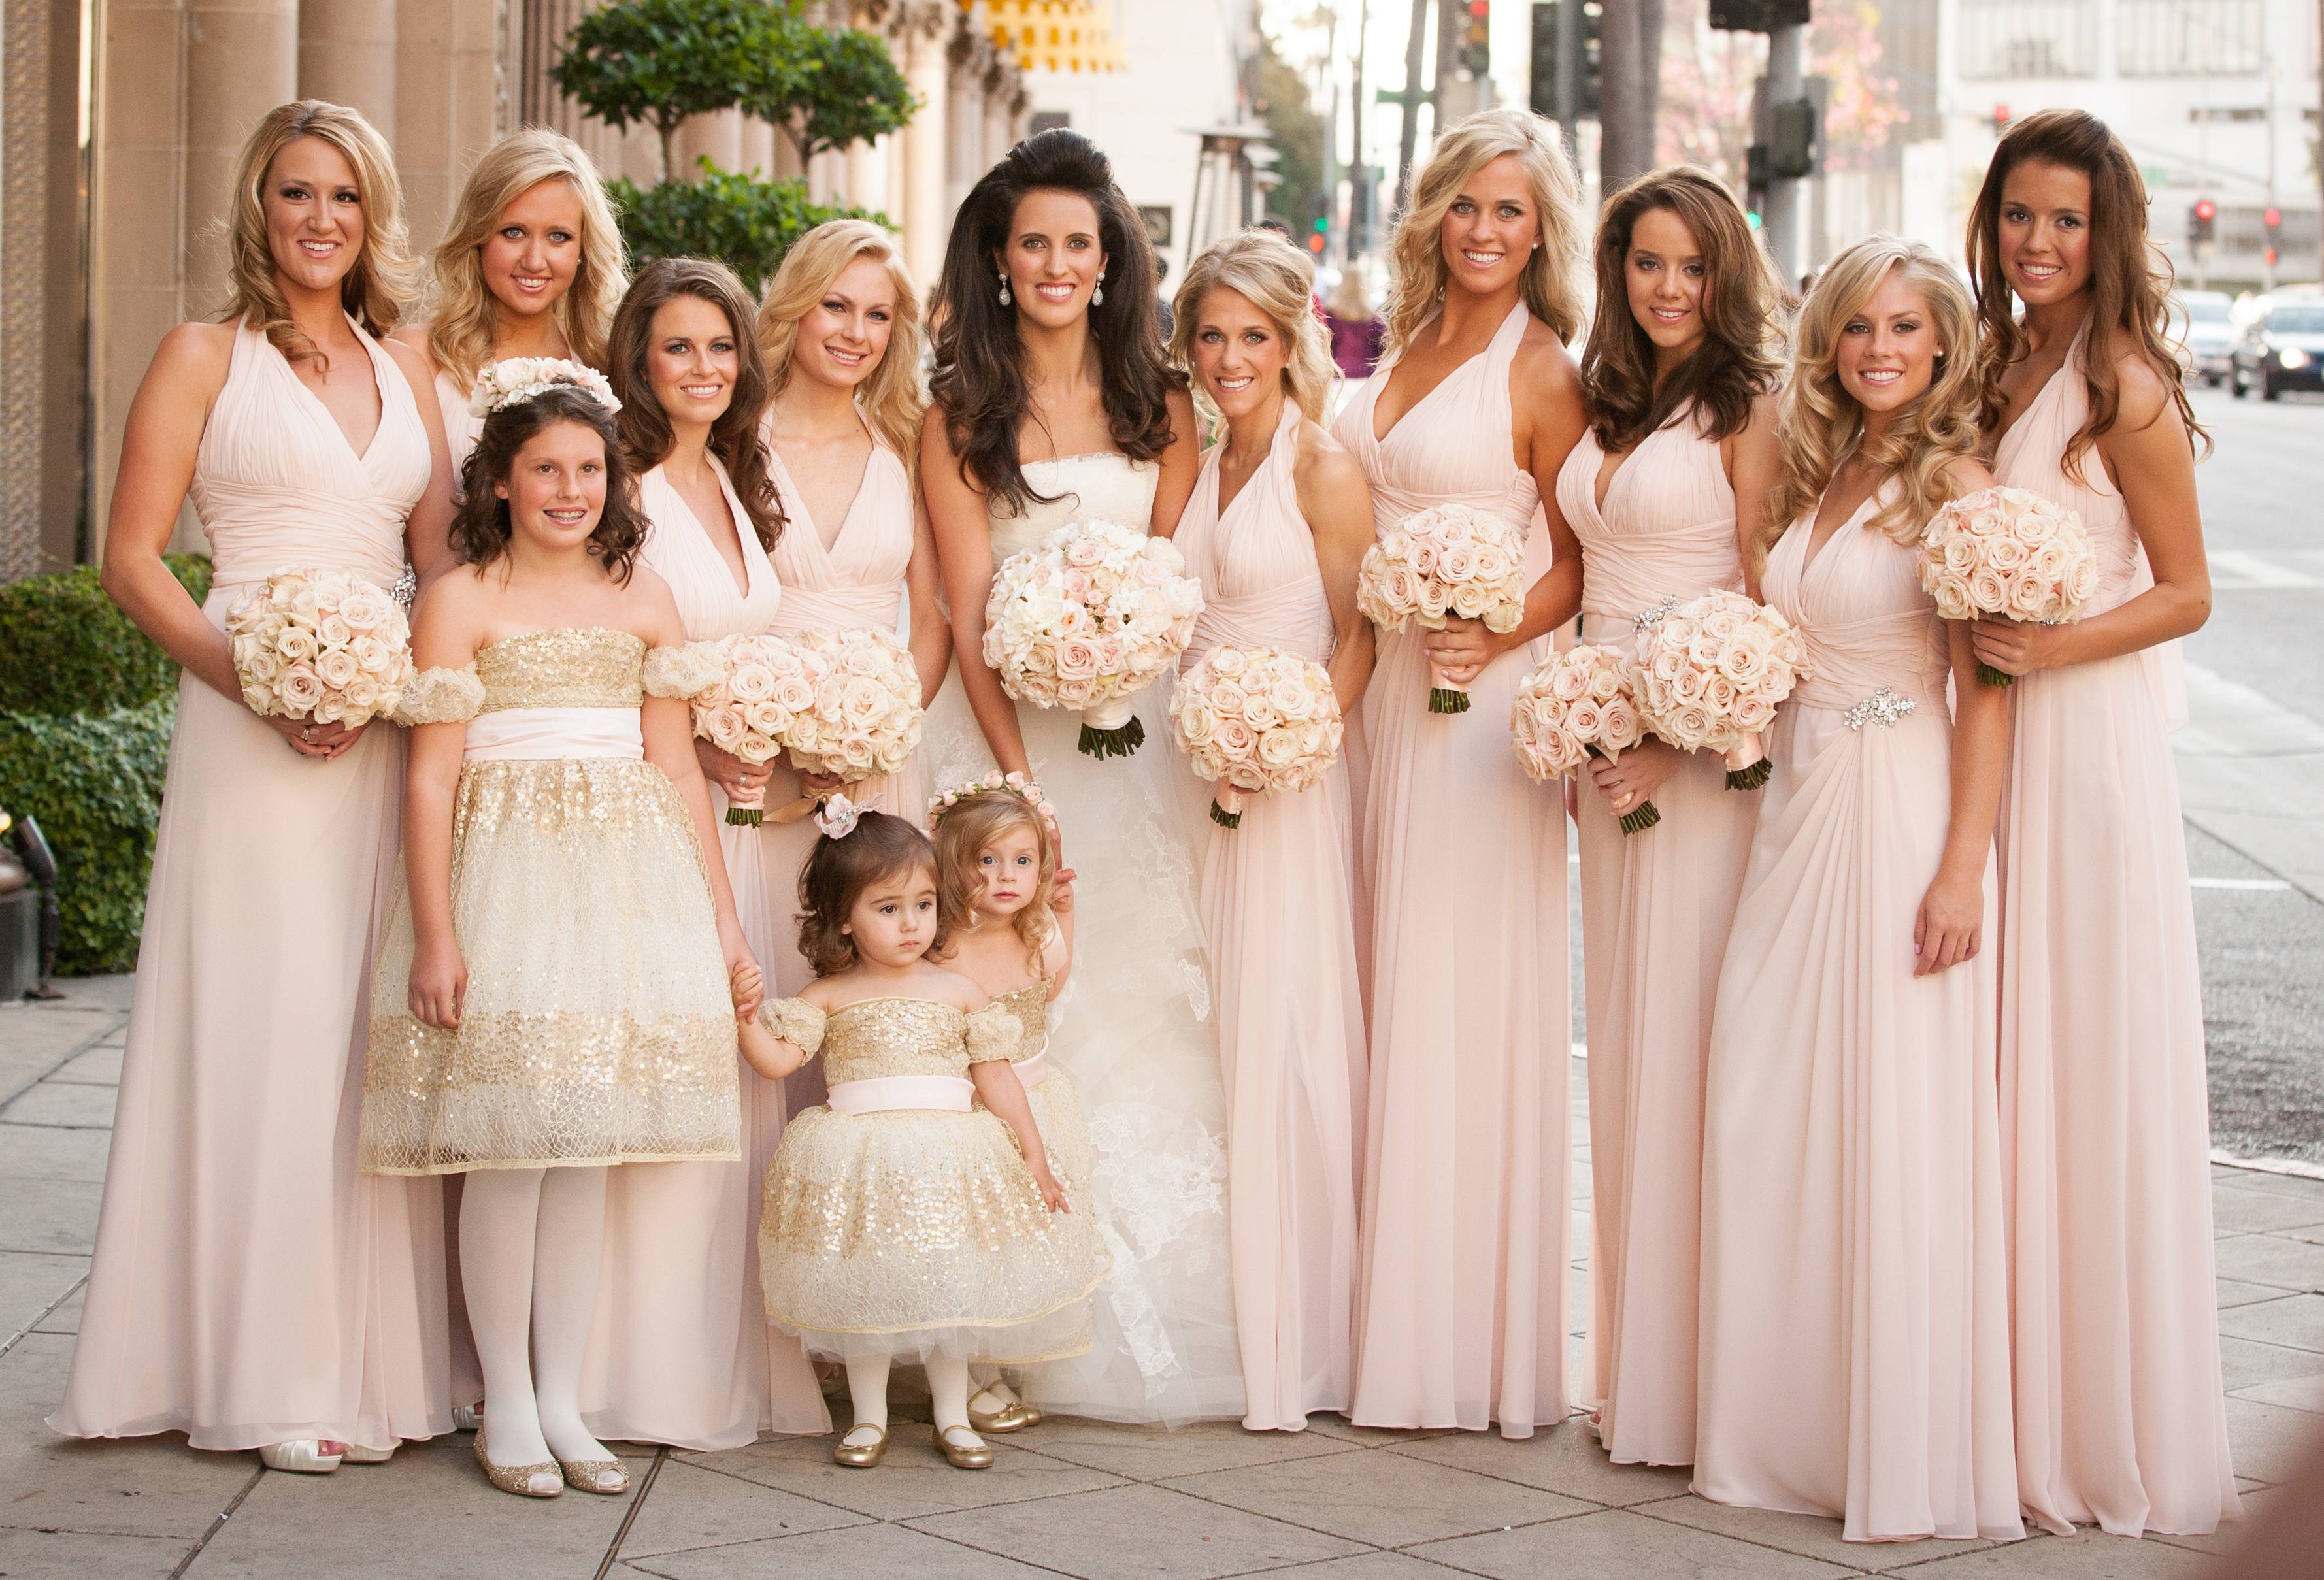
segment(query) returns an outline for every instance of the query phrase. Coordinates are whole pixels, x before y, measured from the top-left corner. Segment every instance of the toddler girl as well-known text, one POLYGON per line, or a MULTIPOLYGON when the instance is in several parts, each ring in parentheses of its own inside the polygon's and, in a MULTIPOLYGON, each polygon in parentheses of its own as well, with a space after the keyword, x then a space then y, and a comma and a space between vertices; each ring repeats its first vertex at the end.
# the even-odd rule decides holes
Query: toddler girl
MULTIPOLYGON (((855 809, 835 795, 816 815, 823 832, 801 877, 800 951, 817 976, 798 997, 776 1000, 742 1024, 742 1052, 761 1077, 779 1080, 823 1052, 830 1100, 791 1119, 767 1175, 760 1235, 761 1273, 770 1320, 846 1366, 856 1425, 834 1447, 835 1463, 857 1468, 878 1465, 889 1443, 885 1386, 892 1360, 924 1362, 933 1402, 936 1445, 955 1468, 984 1468, 993 1455, 967 1420, 967 1364, 972 1358, 1043 1348, 1045 1332, 1071 1324, 1109 1265, 1088 1217, 1069 1212, 1009 1057, 1020 1033, 1017 1020, 967 978, 929 961, 942 942, 933 850, 926 836, 901 818, 855 809)), ((758 971, 737 968, 733 1000, 746 1007, 759 994, 758 971)))

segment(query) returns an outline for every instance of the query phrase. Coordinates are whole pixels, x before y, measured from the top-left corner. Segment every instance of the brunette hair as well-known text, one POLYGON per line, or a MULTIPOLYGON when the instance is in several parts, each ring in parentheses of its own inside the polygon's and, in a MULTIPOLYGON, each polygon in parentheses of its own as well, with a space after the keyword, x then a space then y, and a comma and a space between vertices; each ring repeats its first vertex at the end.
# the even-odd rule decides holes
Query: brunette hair
POLYGON ((391 149, 378 132, 356 109, 317 99, 301 99, 270 110, 246 138, 236 161, 226 223, 228 299, 220 322, 254 322, 287 360, 328 361, 290 318, 268 239, 263 189, 273 161, 288 145, 305 138, 318 139, 343 155, 354 174, 364 218, 363 242, 340 284, 341 307, 372 336, 382 339, 396 328, 416 297, 420 273, 401 210, 400 180, 391 149))
POLYGON ((1019 433, 1030 401, 1014 308, 1001 304, 996 258, 1007 250, 1019 202, 1031 191, 1054 190, 1084 197, 1095 208, 1106 271, 1102 301, 1089 308, 1090 330, 1099 359, 1102 399, 1111 439, 1132 461, 1155 461, 1174 440, 1167 396, 1186 387, 1185 376, 1169 365, 1160 339, 1154 255, 1141 219, 1114 180, 1107 155, 1084 135, 1060 126, 1019 142, 973 187, 955 215, 936 291, 933 398, 942 415, 963 480, 1017 511, 1041 499, 1027 482, 1018 455, 1019 433))
POLYGON ((1049 904, 1056 871, 1056 852, 1041 815, 1023 795, 1006 788, 973 791, 945 808, 933 831, 941 924, 953 935, 973 924, 977 896, 984 885, 977 859, 1004 835, 1020 828, 1033 832, 1039 853, 1037 883, 1028 904, 1012 918, 1011 926, 1037 971, 1056 924, 1049 904))
POLYGON ((2083 482, 2082 461, 2097 438, 2111 430, 2120 411, 2117 361, 2126 351, 2145 362, 2168 391, 2194 442, 2209 443, 2186 393, 2182 369, 2168 341, 2168 299, 2175 280, 2170 262, 2148 236, 2148 196, 2138 166, 2125 144, 2104 122, 2082 110, 2055 108, 2038 111, 2012 124, 1996 148, 1972 211, 1966 243, 1967 258, 1985 338, 1978 361, 1981 428, 1991 434, 2001 427, 2005 408, 2000 387, 2008 369, 2031 350, 2012 309, 2013 293, 2001 263, 2000 228, 2004 188, 2010 173, 2027 161, 2053 164, 2085 175, 2091 188, 2089 254, 2092 272, 2082 374, 2089 391, 2089 420, 2068 442, 2063 459, 2067 474, 2083 482))
POLYGON ((867 219, 843 218, 827 221, 807 233, 787 252, 757 312, 756 331, 769 372, 770 396, 780 393, 791 378, 798 323, 829 293, 839 275, 861 257, 881 264, 895 297, 889 343, 880 363, 861 387, 857 399, 874 434, 913 472, 918 463, 918 433, 927 400, 921 386, 922 330, 918 294, 893 235, 867 219))
MULTIPOLYGON (((1276 232, 1253 226, 1215 241, 1194 260, 1176 297, 1171 352, 1175 363, 1191 372, 1193 346, 1203 299, 1213 290, 1225 289, 1240 294, 1270 319, 1289 354, 1280 379, 1287 399, 1309 418, 1321 424, 1328 416, 1332 381, 1339 372, 1331 358, 1329 333, 1314 310, 1308 259, 1276 232)), ((1195 393, 1209 406, 1197 381, 1195 393)))
MULTIPOLYGON (((936 853, 927 835, 905 819, 875 811, 862 812, 854 828, 842 838, 818 838, 801 870, 799 881, 798 949, 818 978, 834 975, 854 967, 861 960, 853 938, 842 930, 855 902, 872 884, 897 874, 926 868, 933 877, 937 871, 936 853)), ((940 905, 936 936, 928 952, 933 956, 943 949, 948 931, 940 905)))
POLYGON ((449 543, 466 563, 482 568, 507 553, 513 533, 510 502, 497 494, 496 485, 509 482, 517 455, 536 435, 554 424, 567 421, 586 427, 599 436, 605 447, 606 484, 604 509, 589 540, 589 549, 615 581, 626 585, 647 527, 638 504, 635 474, 619 445, 614 418, 601 400, 576 385, 558 384, 524 401, 489 413, 462 473, 463 500, 449 529, 449 543))
POLYGON ((1609 453, 1632 447, 1683 413, 1692 413, 1704 438, 1721 442, 1748 425, 1755 400, 1778 388, 1778 286, 1743 214, 1726 187, 1697 166, 1677 165, 1647 171, 1617 191, 1604 207, 1595 243, 1596 313, 1580 365, 1586 408, 1598 443, 1609 453), (1690 232, 1705 272, 1700 308, 1705 334, 1698 347, 1656 387, 1655 345, 1629 307, 1626 267, 1637 222, 1655 210, 1673 214, 1690 232))
POLYGON ((647 367, 653 317, 662 306, 683 296, 706 301, 724 313, 737 347, 738 373, 728 409, 714 423, 707 447, 722 464, 763 548, 773 550, 787 522, 769 471, 761 421, 770 395, 764 359, 755 331, 755 307, 741 281, 725 264, 696 257, 656 259, 635 276, 613 321, 606 372, 622 406, 616 424, 631 466, 641 475, 667 457, 674 442, 671 425, 653 392, 647 367))

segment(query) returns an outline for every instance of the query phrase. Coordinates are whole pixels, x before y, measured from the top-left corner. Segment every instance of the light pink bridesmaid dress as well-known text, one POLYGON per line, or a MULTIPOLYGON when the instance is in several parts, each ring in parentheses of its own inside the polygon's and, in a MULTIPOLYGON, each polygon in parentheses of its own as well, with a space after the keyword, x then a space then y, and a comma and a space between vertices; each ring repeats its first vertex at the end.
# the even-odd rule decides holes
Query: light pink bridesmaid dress
MULTIPOLYGON (((450 1430, 440 1194, 435 1180, 363 1176, 355 1166, 371 958, 397 877, 403 744, 397 730, 378 722, 336 761, 302 758, 247 708, 189 675, 181 678, 92 1272, 65 1398, 49 1425, 73 1437, 116 1437, 182 1430, 195 1447, 234 1450, 313 1437, 377 1447, 450 1430)), ((389 590, 404 565, 406 519, 430 481, 429 445, 408 381, 390 355, 364 335, 381 401, 379 427, 362 454, 262 332, 244 325, 201 438, 190 491, 216 565, 204 615, 220 627, 232 602, 280 568, 342 569, 389 590)))
MULTIPOLYGON (((1213 787, 1198 785, 1194 803, 1197 893, 1209 948, 1228 1115, 1228 1208, 1233 1297, 1250 1429, 1303 1429, 1311 1410, 1347 1410, 1351 1401, 1351 1311, 1357 1251, 1356 1209, 1366 1055, 1352 917, 1352 841, 1344 763, 1299 794, 1247 797, 1239 829, 1222 829, 1204 815, 1213 787)), ((1276 648, 1325 663, 1336 638, 1310 526, 1301 513, 1293 478, 1302 412, 1287 400, 1269 453, 1222 514, 1219 507, 1221 446, 1209 453, 1174 537, 1202 584, 1206 603, 1183 665, 1221 644, 1276 648)))
POLYGON ((2014 1461, 1993 1037, 1994 978, 1990 946, 1941 975, 1914 978, 1913 927, 1948 835, 1950 736, 1943 630, 1916 578, 1917 552, 1864 525, 1877 501, 1868 501, 1807 561, 1812 516, 1793 524, 1771 552, 1763 580, 1766 602, 1803 631, 1812 671, 1781 712, 1768 740, 1773 761, 1718 990, 1709 1062, 1702 1189, 1700 1406, 1693 1491, 1720 1502, 1841 1518, 1848 1540, 2022 1536, 2014 1461))
MULTIPOLYGON (((1726 789, 1724 764, 1715 753, 1693 753, 1652 795, 1662 822, 1627 837, 1605 798, 1584 781, 1578 796, 1591 1157, 1591 1310, 1584 1389, 1601 1440, 1614 1462, 1685 1465, 1693 1460, 1702 1104, 1712 1006, 1760 798, 1726 789)), ((1584 434, 1558 476, 1558 504, 1581 541, 1583 558, 1582 640, 1628 647, 1662 611, 1711 591, 1742 589, 1734 494, 1715 442, 1686 414, 1646 437, 1618 466, 1600 505, 1596 487, 1606 455, 1593 434, 1584 434)))
MULTIPOLYGON (((2015 684, 2012 751, 1999 822, 2002 1123, 2011 1224, 2018 1458, 2024 1502, 2043 1524, 2095 1523, 2116 1534, 2207 1532, 2239 1511, 2225 1416, 2214 1277, 2204 1021, 2178 787, 2167 732, 2162 654, 2150 650, 2024 675, 2015 684)), ((2081 480, 2066 472, 2063 453, 2089 412, 2080 343, 2001 439, 1995 474, 2079 512, 2101 565, 2095 611, 2111 610, 2153 584, 2124 501, 2094 448, 2083 455, 2081 480)))
MULTIPOLYGON (((797 1340, 767 1323, 755 1262, 756 1219, 764 1168, 784 1121, 781 1083, 763 1080, 746 1066, 739 1070, 746 1154, 742 1162, 640 1164, 610 1171, 600 1296, 585 1375, 585 1419, 600 1438, 656 1442, 697 1450, 729 1447, 754 1441, 761 1429, 810 1434, 828 1430, 828 1416, 815 1376, 797 1340)), ((640 559, 669 584, 690 641, 770 629, 786 596, 723 466, 712 458, 739 537, 747 577, 741 585, 705 529, 657 465, 640 480, 641 504, 651 524, 640 559)), ((756 958, 771 963, 790 945, 789 907, 762 882, 757 830, 724 824, 725 795, 714 783, 710 794, 739 922, 756 958)))
POLYGON ((464 387, 451 372, 439 369, 433 378, 447 445, 448 459, 456 497, 462 491, 462 473, 481 436, 484 418, 471 414, 469 405, 472 390, 464 387))
MULTIPOLYGON (((1369 897, 1370 1066, 1357 1307, 1355 1421, 1378 1427, 1488 1428, 1519 1438, 1568 1413, 1563 1366, 1570 1203, 1568 1118, 1570 1049, 1564 812, 1562 798, 1527 782, 1510 752, 1508 722, 1514 690, 1548 648, 1545 640, 1499 657, 1471 685, 1471 712, 1432 715, 1422 630, 1383 634, 1361 710, 1366 782, 1359 790, 1358 881, 1369 897)), ((1426 506, 1456 501, 1529 525, 1527 577, 1546 572, 1550 549, 1534 480, 1514 463, 1509 371, 1527 321, 1520 304, 1487 348, 1431 390, 1382 437, 1374 432, 1376 400, 1391 375, 1386 366, 1342 412, 1335 429, 1370 482, 1379 531, 1426 506)))

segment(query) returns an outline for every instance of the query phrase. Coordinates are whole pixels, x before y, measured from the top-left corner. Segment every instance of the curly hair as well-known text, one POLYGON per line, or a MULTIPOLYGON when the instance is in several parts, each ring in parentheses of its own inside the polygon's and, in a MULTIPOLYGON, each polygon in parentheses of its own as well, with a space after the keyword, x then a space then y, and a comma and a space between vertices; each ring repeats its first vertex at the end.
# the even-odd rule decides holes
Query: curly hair
POLYGON ((763 548, 771 553, 788 522, 770 473, 761 422, 770 396, 764 359, 754 329, 755 306, 739 279, 723 263, 690 256, 654 260, 634 277, 613 322, 605 371, 622 406, 616 423, 630 464, 641 475, 668 457, 675 439, 670 423, 653 391, 648 368, 653 317, 662 306, 683 296, 706 301, 724 312, 736 344, 738 372, 728 409, 714 423, 707 447, 721 462, 763 548))
POLYGON ((2174 283, 2172 265, 2149 236, 2147 192, 2136 161, 2117 135, 2103 121, 2079 109, 2053 108, 2034 113, 2010 125, 1996 148, 1971 213, 1965 249, 1985 340, 1978 356, 1980 425, 1988 434, 2000 430, 2006 409, 2000 387, 2009 369, 2030 352, 2030 344, 2012 309, 2013 291, 2001 263, 2000 224, 2006 179, 2027 161, 2053 164, 2086 176, 2091 189, 2089 254, 2092 271, 2082 372, 2089 390, 2089 418, 2068 442, 2063 460, 2067 474, 2083 482, 2082 461, 2098 436, 2111 431, 2119 413, 2118 359, 2126 348, 2146 363, 2169 392, 2194 443, 2210 444, 2186 393, 2183 369, 2169 345, 2168 300, 2174 283))
POLYGON ((1053 128, 1021 141, 973 186, 956 211, 935 299, 935 369, 929 384, 964 481, 1017 511, 1039 500, 1024 476, 1018 455, 1019 434, 1031 402, 1015 309, 999 302, 996 259, 1005 252, 1020 200, 1038 189, 1085 197, 1096 210, 1107 273, 1102 300, 1089 308, 1090 330, 1099 358, 1101 395, 1112 442, 1133 461, 1156 461, 1174 440, 1167 397, 1186 386, 1185 377, 1169 364, 1160 338, 1154 254, 1141 219, 1113 179, 1110 161, 1092 140, 1067 128, 1053 128))
POLYGON ((1863 443, 1862 457, 1879 475, 1903 480, 1898 496, 1868 522, 1901 544, 1916 543, 1929 519, 1954 494, 1945 474, 1952 462, 1978 453, 1977 323, 1969 298, 1951 269, 1928 246, 1877 234, 1852 245, 1828 264, 1806 299, 1796 326, 1791 376, 1783 399, 1778 427, 1783 471, 1768 503, 1761 552, 1798 518, 1814 510, 1840 464, 1863 443), (1848 322, 1865 307, 1892 272, 1899 274, 1923 297, 1936 333, 1939 360, 1930 385, 1877 439, 1864 444, 1863 411, 1843 385, 1837 366, 1838 342, 1848 322))
POLYGON ((577 269, 568 287, 551 310, 574 359, 602 369, 606 360, 608 330, 625 289, 623 244, 597 169, 586 152, 572 141, 548 128, 528 127, 499 141, 484 152, 469 172, 445 235, 431 253, 429 344, 435 362, 466 390, 492 360, 498 308, 482 273, 482 250, 512 202, 544 181, 563 180, 574 193, 581 216, 577 269))
POLYGON ((974 791, 945 809, 933 831, 941 923, 950 934, 973 926, 976 899, 984 886, 978 859, 1005 835, 1020 829, 1032 832, 1039 853, 1038 876, 1033 894, 1010 923, 1037 971, 1056 924, 1050 900, 1057 868, 1056 848, 1038 813, 1026 798, 1010 789, 974 791))
POLYGON ((1586 408, 1600 446, 1610 453, 1632 447, 1683 413, 1692 412, 1705 438, 1721 442, 1747 426, 1755 401, 1780 386, 1778 285, 1740 207, 1724 185, 1700 168, 1680 164, 1648 171, 1619 188, 1605 206, 1595 243, 1596 311, 1580 366, 1586 408), (1636 225, 1646 214, 1670 212, 1688 229, 1705 269, 1700 308, 1705 334, 1700 345, 1656 389, 1656 349, 1629 306, 1627 267, 1636 225))
POLYGON ((508 552, 513 530, 510 502, 497 494, 496 486, 509 482, 518 453, 539 433, 556 423, 569 422, 587 427, 603 440, 605 449, 606 484, 604 509, 589 540, 589 549, 616 582, 626 584, 648 526, 638 503, 635 474, 619 443, 613 417, 598 399, 574 386, 558 385, 528 400, 490 413, 462 473, 463 499, 448 533, 451 545, 467 564, 482 568, 508 552))
POLYGON ((244 141, 235 169, 226 224, 228 299, 218 322, 254 322, 287 361, 328 361, 291 320, 268 238, 263 188, 274 159, 289 145, 306 137, 321 141, 343 155, 354 173, 364 225, 362 243, 339 286, 342 308, 374 338, 383 338, 397 327, 417 297, 420 272, 401 211, 401 180, 388 143, 359 111, 318 99, 302 99, 270 110, 244 141))
POLYGON ((757 334, 770 377, 770 396, 780 393, 790 379, 798 323, 831 289, 838 276, 859 258, 870 258, 882 266, 896 298, 888 346, 879 364, 863 382, 858 398, 874 434, 911 470, 918 468, 919 429, 927 404, 919 371, 923 339, 918 294, 894 237, 878 225, 862 219, 843 218, 825 222, 805 234, 786 253, 757 312, 757 334))
MULTIPOLYGON (((1191 373, 1193 347, 1202 300, 1211 290, 1222 289, 1240 294, 1272 321, 1290 354, 1282 375, 1286 394, 1312 421, 1325 421, 1333 381, 1337 370, 1331 359, 1329 335, 1314 311, 1309 260, 1272 230, 1252 227, 1215 241, 1194 259, 1176 296, 1171 354, 1175 363, 1191 373)), ((1196 394, 1209 406, 1196 381, 1196 394)))
MULTIPOLYGON (((818 838, 801 870, 799 880, 798 950, 818 978, 837 974, 858 965, 861 957, 851 936, 843 930, 854 905, 865 891, 882 879, 924 868, 935 878, 936 857, 928 837, 906 819, 876 811, 861 813, 856 827, 843 838, 818 838)), ((927 953, 941 953, 950 933, 940 907, 936 936, 927 953)))

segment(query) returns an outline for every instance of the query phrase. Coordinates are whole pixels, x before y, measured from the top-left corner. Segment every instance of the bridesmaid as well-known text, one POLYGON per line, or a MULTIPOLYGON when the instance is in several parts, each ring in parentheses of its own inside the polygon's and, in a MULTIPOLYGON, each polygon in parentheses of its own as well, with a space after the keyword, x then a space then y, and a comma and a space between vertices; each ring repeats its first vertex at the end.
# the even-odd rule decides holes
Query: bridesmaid
POLYGON ((1506 722, 1514 690, 1580 604, 1580 550, 1554 499, 1556 474, 1584 427, 1579 379, 1564 346, 1582 318, 1574 275, 1581 237, 1576 179, 1548 122, 1508 107, 1471 116, 1439 139, 1396 231, 1387 360, 1334 429, 1367 475, 1381 533, 1417 509, 1461 501, 1529 528, 1526 571, 1533 580, 1522 624, 1505 636, 1458 620, 1443 630, 1384 633, 1360 722, 1370 762, 1359 790, 1359 885, 1370 896, 1370 1065, 1352 1420, 1378 1427, 1488 1428, 1522 1438, 1568 1412, 1563 1367, 1569 1241, 1569 1016, 1565 838, 1563 804, 1527 783, 1509 752, 1506 722), (1432 663, 1475 698, 1472 713, 1445 716, 1425 711, 1432 663))
POLYGON ((431 254, 430 321, 401 328, 394 338, 428 357, 446 429, 456 497, 484 420, 468 410, 472 387, 485 365, 508 358, 557 358, 604 368, 608 329, 625 287, 622 243, 600 176, 589 155, 572 141, 547 128, 530 127, 504 138, 486 151, 470 171, 444 237, 431 254))
POLYGON ((229 605, 284 565, 345 570, 387 589, 408 556, 425 573, 444 561, 450 510, 442 433, 424 359, 383 341, 404 310, 412 275, 391 152, 355 110, 308 99, 270 111, 242 149, 228 220, 231 301, 221 322, 182 324, 164 339, 130 412, 103 562, 105 590, 183 669, 93 1270, 67 1391, 50 1427, 85 1438, 182 1431, 198 1449, 257 1449, 273 1469, 316 1471, 385 1459, 400 1440, 449 1431, 440 1195, 433 1182, 360 1176, 355 1153, 374 932, 395 879, 401 741, 392 730, 260 717, 246 710, 222 627, 229 605), (210 597, 198 609, 161 560, 182 504, 190 495, 217 566, 210 597))
POLYGON ((2214 1284, 2204 1022, 2179 796, 2170 746, 2164 644, 2202 626, 2211 600, 2193 471, 2195 423, 2164 329, 2168 281, 2145 237, 2146 193, 2134 159, 2106 124, 2081 112, 2051 109, 2014 124, 1996 152, 1974 213, 1968 245, 1987 337, 1981 365, 1983 419, 1999 481, 2045 495, 2080 514, 2099 556, 2096 612, 2070 626, 1978 622, 1978 658, 2018 676, 2000 824, 2001 1115, 2012 1226, 2017 1449, 2023 1502, 2045 1526, 2094 1522, 2116 1534, 2208 1532, 2239 1511, 2225 1417, 2214 1284))
MULTIPOLYGON (((1711 1007, 1759 798, 1729 792, 1717 753, 1684 754, 1651 739, 1615 762, 1593 761, 1594 794, 1578 797, 1592 1173, 1589 1372, 1583 1386, 1601 1441, 1614 1462, 1685 1465, 1693 1456, 1702 1087, 1711 1007), (1653 830, 1625 837, 1618 817, 1650 800, 1665 813, 1653 830)), ((1601 218, 1595 252, 1598 304, 1581 372, 1591 426, 1559 472, 1557 503, 1582 544, 1583 639, 1627 646, 1666 609, 1714 590, 1743 590, 1746 546, 1756 539, 1778 464, 1774 406, 1776 285, 1742 212, 1723 185, 1699 169, 1675 167, 1644 174, 1615 195, 1601 218)))
MULTIPOLYGON (((632 1165, 612 1172, 599 1307, 586 1370, 587 1425, 598 1435, 706 1451, 752 1442, 761 1429, 816 1434, 829 1428, 819 1389, 797 1340, 769 1327, 755 1277, 740 1249, 753 1241, 760 1177, 743 1161, 632 1165)), ((768 388, 745 289, 724 264, 683 257, 652 262, 635 277, 611 328, 608 375, 622 405, 616 420, 623 448, 641 477, 640 501, 650 525, 639 561, 668 582, 691 642, 769 630, 782 596, 768 552, 785 528, 759 432, 768 388)), ((694 748, 711 787, 722 848, 746 941, 760 950, 789 905, 766 890, 753 830, 724 823, 727 796, 768 776, 697 739, 694 748)), ((767 1105, 763 1083, 743 1070, 747 1124, 767 1105)), ((755 1122, 779 1130, 780 1108, 755 1122)))
POLYGON ((1832 260, 1803 308, 1782 424, 1783 473, 1766 517, 1784 525, 1763 570, 1766 601, 1804 632, 1811 668, 1769 738, 1773 762, 1717 991, 1705 1105, 1699 1418, 1694 1492, 1720 1502, 1840 1518, 1849 1540, 2022 1537, 2011 1439, 2006 1316, 1986 885, 2006 730, 2006 693, 1978 684, 1969 626, 1941 624, 1917 578, 1919 533, 1941 503, 1990 482, 1976 460, 1976 324, 1950 266, 1921 244, 1876 235, 1832 260), (1958 718, 1946 713, 1950 670, 1958 718))
MULTIPOLYGON (((1229 1116, 1229 1226, 1248 1429, 1303 1429, 1311 1410, 1346 1411, 1351 1400, 1351 1312, 1366 1049, 1354 948, 1351 832, 1346 770, 1335 766, 1322 785, 1295 795, 1250 798, 1236 831, 1195 822, 1198 896, 1212 959, 1229 1116)), ((1356 570, 1370 537, 1371 504, 1360 468, 1323 426, 1333 372, 1327 335, 1309 308, 1307 260, 1270 231, 1248 230, 1215 243, 1195 260, 1176 296, 1173 354, 1224 424, 1224 436, 1207 455, 1175 537, 1206 599, 1185 665, 1222 643, 1280 648, 1328 665, 1342 710, 1352 712, 1372 664, 1371 628, 1355 611, 1356 570)))

